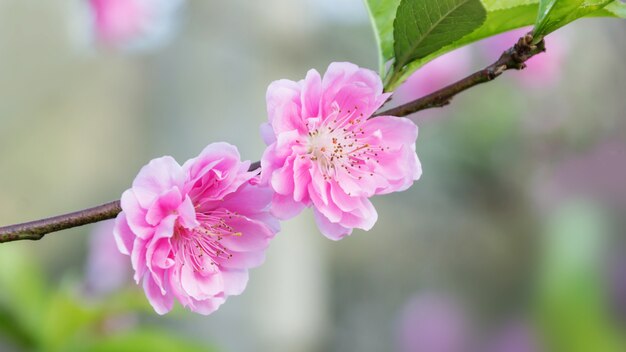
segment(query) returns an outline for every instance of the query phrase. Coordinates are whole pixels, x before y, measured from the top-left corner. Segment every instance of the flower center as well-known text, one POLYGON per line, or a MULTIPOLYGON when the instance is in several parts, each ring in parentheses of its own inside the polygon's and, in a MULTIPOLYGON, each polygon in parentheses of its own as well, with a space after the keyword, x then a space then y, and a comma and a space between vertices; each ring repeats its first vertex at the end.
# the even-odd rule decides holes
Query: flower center
POLYGON ((342 168, 353 177, 359 179, 366 175, 374 176, 369 165, 372 162, 378 163, 379 152, 384 151, 385 147, 380 145, 374 146, 364 142, 365 132, 362 127, 366 119, 362 113, 358 114, 358 107, 344 113, 334 104, 332 113, 321 123, 313 122, 309 124, 309 130, 306 148, 309 158, 317 163, 325 180, 334 179, 338 169, 342 168))
POLYGON ((191 263, 197 272, 216 272, 221 261, 230 259, 232 256, 221 242, 226 236, 242 236, 242 232, 236 232, 235 229, 228 225, 225 221, 239 215, 235 213, 225 210, 217 210, 206 213, 197 213, 197 219, 200 225, 191 230, 182 227, 178 224, 174 232, 174 239, 178 245, 177 250, 183 257, 185 263, 191 263))

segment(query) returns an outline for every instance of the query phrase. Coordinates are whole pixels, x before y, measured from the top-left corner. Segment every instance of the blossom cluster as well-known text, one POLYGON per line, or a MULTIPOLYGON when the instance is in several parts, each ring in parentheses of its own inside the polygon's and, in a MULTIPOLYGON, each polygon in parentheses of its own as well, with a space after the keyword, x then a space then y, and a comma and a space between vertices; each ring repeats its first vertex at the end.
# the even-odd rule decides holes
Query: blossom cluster
POLYGON ((320 233, 333 240, 338 240, 350 234, 354 228, 370 230, 377 220, 377 213, 370 200, 371 196, 406 190, 421 176, 421 166, 416 154, 417 126, 409 120, 392 116, 372 116, 390 97, 376 72, 348 63, 331 63, 323 77, 313 69, 300 81, 281 80, 271 83, 267 92, 268 122, 260 128, 267 147, 262 156, 260 170, 251 167, 251 161, 242 161, 236 147, 226 143, 212 143, 198 156, 181 165, 168 156, 155 159, 141 169, 130 188, 122 194, 122 211, 117 217, 114 232, 119 251, 130 256, 136 282, 141 283, 150 302, 157 313, 163 314, 172 309, 175 299, 196 313, 211 314, 231 295, 240 294, 246 286, 249 269, 261 264, 270 241, 279 230, 279 221, 294 217, 305 208, 312 208, 320 233))

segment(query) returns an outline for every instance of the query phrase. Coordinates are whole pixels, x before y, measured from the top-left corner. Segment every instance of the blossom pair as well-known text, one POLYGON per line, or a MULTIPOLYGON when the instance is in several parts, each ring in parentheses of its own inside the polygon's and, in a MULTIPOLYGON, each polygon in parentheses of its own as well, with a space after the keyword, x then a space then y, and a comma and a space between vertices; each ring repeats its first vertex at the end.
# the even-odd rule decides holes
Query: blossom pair
POLYGON ((250 161, 242 162, 236 147, 225 143, 210 144, 199 156, 180 165, 169 156, 153 160, 140 171, 132 186, 122 197, 122 211, 116 221, 115 235, 120 251, 131 256, 136 282, 142 282, 149 300, 157 312, 162 314, 170 310, 175 299, 192 310, 204 314, 212 313, 229 296, 241 293, 245 287, 249 269, 261 264, 269 242, 279 229, 278 221, 293 217, 306 207, 312 207, 318 227, 326 237, 337 240, 351 233, 353 228, 371 229, 378 216, 369 198, 373 195, 405 190, 421 175, 421 168, 414 149, 418 129, 410 120, 389 116, 370 117, 391 96, 383 91, 381 79, 374 72, 349 63, 332 63, 323 77, 312 69, 303 81, 278 80, 269 86, 267 96, 269 122, 261 127, 263 137, 268 146, 261 159, 261 170, 250 170, 250 161))

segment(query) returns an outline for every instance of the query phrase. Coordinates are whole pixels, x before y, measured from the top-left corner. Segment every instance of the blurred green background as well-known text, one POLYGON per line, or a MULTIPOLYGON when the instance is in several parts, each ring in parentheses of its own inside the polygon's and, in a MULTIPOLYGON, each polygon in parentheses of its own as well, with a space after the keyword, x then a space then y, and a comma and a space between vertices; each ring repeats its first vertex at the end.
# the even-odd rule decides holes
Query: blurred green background
MULTIPOLYGON (((0 245, 0 351, 53 350, 381 351, 448 351, 437 342, 458 340, 465 351, 548 351, 567 352, 626 351, 626 211, 626 110, 625 21, 585 18, 557 32, 563 62, 549 70, 554 76, 549 84, 537 75, 535 85, 519 79, 527 72, 507 72, 500 79, 457 96, 449 107, 411 116, 420 128, 417 149, 425 174, 409 191, 373 199, 380 219, 371 232, 358 231, 336 244, 320 236, 309 212, 286 224, 268 251, 266 264, 253 271, 246 291, 206 318, 181 309, 162 317, 155 314, 129 277, 115 290, 96 294, 89 287, 90 236, 93 225, 53 234, 40 241, 0 245), (522 333, 502 333, 510 325, 523 326, 522 333), (424 324, 435 329, 428 336, 420 336, 424 324), (505 349, 525 345, 527 349, 505 349)), ((181 162, 196 155, 208 142, 225 141, 237 145, 245 159, 259 160, 264 147, 257 128, 266 119, 264 98, 267 85, 276 78, 301 79, 310 67, 323 71, 331 61, 350 61, 373 69, 377 67, 375 42, 363 4, 358 0, 188 1, 181 14, 179 30, 168 45, 155 51, 137 53, 82 46, 76 38, 75 1, 0 0, 0 224, 5 225, 71 211, 117 199, 148 159, 168 154, 181 162)), ((468 69, 479 69, 497 58, 481 43, 469 49, 468 69)))

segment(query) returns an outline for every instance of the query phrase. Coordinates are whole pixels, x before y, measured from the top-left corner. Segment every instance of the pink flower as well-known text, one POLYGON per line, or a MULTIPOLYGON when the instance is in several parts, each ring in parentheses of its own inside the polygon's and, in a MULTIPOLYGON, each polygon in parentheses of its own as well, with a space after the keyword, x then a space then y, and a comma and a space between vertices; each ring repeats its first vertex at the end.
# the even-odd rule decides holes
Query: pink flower
POLYGON ((275 81, 268 87, 267 98, 269 122, 261 127, 263 137, 268 146, 262 158, 262 183, 271 185, 276 193, 273 198, 272 211, 277 217, 284 219, 295 216, 305 207, 313 207, 316 221, 322 233, 330 239, 337 240, 351 233, 352 228, 370 229, 376 221, 377 214, 369 199, 373 195, 405 190, 421 176, 421 167, 415 151, 415 143, 417 136, 417 126, 409 120, 391 116, 369 118, 387 99, 390 94, 382 94, 382 82, 376 73, 349 63, 332 63, 322 79, 317 71, 311 69, 304 80, 297 82, 286 80, 275 81))
POLYGON ((188 160, 182 167, 170 156, 154 159, 139 172, 131 188, 123 193, 121 203, 123 210, 116 219, 115 234, 119 250, 124 254, 130 255, 136 282, 142 281, 147 297, 157 313, 163 314, 172 309, 174 297, 183 305, 198 313, 209 314, 217 309, 229 295, 239 295, 245 288, 248 278, 248 268, 260 265, 264 259, 264 252, 270 240, 278 230, 278 221, 269 214, 272 192, 268 187, 262 187, 257 184, 256 172, 248 172, 250 161, 241 162, 239 154, 235 147, 226 143, 215 143, 210 145, 196 158, 188 160))
POLYGON ((111 46, 136 47, 156 45, 164 41, 170 35, 175 19, 175 15, 183 0, 89 0, 89 8, 92 15, 95 35, 97 40, 111 46))

